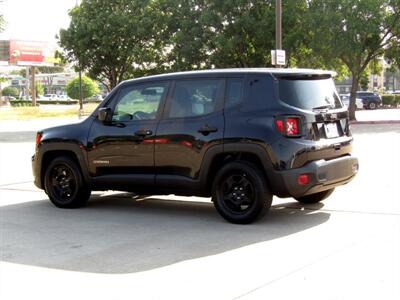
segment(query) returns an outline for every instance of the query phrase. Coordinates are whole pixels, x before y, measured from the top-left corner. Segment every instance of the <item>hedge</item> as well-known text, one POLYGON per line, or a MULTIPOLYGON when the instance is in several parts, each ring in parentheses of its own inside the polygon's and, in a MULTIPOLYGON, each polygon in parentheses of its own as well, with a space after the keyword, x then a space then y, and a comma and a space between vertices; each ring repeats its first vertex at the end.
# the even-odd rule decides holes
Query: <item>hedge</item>
POLYGON ((392 106, 396 106, 400 104, 400 94, 384 94, 382 97, 382 103, 383 105, 392 106))
MULTIPOLYGON (((37 100, 36 103, 40 105, 55 104, 70 105, 74 105, 79 104, 79 101, 77 100, 37 100)), ((10 102, 11 106, 15 107, 26 106, 32 106, 32 101, 30 100, 11 100, 10 102)), ((91 103, 99 103, 99 101, 87 100, 89 101, 84 100, 83 102, 84 104, 91 103)))

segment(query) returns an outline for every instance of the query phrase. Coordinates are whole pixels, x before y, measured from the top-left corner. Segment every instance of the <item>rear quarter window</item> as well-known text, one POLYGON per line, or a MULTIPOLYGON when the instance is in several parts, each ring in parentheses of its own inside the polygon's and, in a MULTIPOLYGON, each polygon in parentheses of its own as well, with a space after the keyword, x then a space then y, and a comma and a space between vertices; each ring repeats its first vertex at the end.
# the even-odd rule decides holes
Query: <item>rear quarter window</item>
POLYGON ((248 75, 245 86, 246 101, 245 105, 242 105, 240 109, 242 111, 257 111, 270 108, 275 106, 276 100, 275 102, 276 95, 274 81, 270 75, 265 74, 263 75, 248 75))

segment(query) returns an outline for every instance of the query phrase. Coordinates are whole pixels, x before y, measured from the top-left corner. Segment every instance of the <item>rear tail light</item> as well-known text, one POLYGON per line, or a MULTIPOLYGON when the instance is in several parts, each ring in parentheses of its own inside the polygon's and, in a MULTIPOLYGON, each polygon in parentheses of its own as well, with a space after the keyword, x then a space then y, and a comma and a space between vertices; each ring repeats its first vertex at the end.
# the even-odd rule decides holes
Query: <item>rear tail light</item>
POLYGON ((295 116, 291 116, 285 117, 287 116, 283 116, 275 119, 275 125, 277 130, 282 134, 286 136, 297 136, 301 135, 300 129, 301 127, 300 118, 295 116))
POLYGON ((36 146, 39 145, 40 142, 42 137, 42 133, 41 132, 37 132, 35 142, 36 146))

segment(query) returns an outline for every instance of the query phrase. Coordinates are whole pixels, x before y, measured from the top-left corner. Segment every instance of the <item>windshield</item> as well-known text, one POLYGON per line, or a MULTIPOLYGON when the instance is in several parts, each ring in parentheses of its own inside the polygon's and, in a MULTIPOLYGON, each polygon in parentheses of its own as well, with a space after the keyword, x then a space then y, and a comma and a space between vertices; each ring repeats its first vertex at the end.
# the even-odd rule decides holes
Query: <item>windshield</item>
POLYGON ((312 110, 312 109, 337 108, 341 108, 342 106, 332 79, 330 78, 310 78, 310 79, 302 77, 300 78, 296 77, 290 78, 292 77, 282 78, 279 79, 279 89, 280 99, 287 104, 303 109, 312 110))

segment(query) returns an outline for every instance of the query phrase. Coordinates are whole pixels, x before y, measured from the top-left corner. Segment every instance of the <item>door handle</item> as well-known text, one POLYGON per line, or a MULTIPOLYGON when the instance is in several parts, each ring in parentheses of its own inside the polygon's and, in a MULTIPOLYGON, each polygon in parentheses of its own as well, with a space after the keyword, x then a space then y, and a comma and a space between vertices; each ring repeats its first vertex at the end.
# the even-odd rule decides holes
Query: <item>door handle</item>
POLYGON ((218 128, 216 127, 210 126, 207 124, 203 126, 199 129, 198 128, 198 132, 204 134, 202 135, 207 135, 212 132, 217 132, 218 130, 218 128))
POLYGON ((143 138, 146 136, 152 135, 154 133, 150 130, 147 130, 141 129, 135 132, 135 136, 137 136, 143 138))

